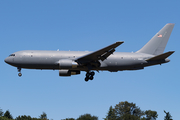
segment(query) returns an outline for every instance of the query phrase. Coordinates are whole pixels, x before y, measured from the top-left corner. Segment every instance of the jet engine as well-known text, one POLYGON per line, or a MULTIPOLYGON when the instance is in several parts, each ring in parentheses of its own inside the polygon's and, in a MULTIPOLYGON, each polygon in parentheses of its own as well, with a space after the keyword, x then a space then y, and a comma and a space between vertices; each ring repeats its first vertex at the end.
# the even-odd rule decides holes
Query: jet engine
POLYGON ((78 63, 73 61, 69 59, 63 59, 59 60, 59 65, 60 69, 65 69, 76 68, 78 65, 78 63))
POLYGON ((76 70, 59 70, 59 76, 68 76, 80 74, 80 71, 76 70))

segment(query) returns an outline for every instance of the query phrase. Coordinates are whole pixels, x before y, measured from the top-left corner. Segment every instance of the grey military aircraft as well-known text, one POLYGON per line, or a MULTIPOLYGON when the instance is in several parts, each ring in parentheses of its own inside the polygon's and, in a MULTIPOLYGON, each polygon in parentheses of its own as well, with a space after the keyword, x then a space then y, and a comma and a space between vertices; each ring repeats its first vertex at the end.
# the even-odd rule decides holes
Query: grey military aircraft
POLYGON ((139 50, 138 51, 133 53, 121 52, 115 52, 115 48, 124 43, 120 41, 103 48, 94 52, 78 51, 51 51, 31 50, 19 51, 12 54, 8 57, 5 60, 5 62, 13 66, 17 67, 19 74, 17 75, 22 76, 21 69, 21 68, 32 69, 46 69, 59 70, 59 76, 68 76, 80 74, 81 71, 85 71, 86 73, 85 81, 92 80, 93 80, 95 73, 94 71, 107 71, 114 72, 126 70, 137 70, 144 69, 144 67, 160 64, 166 63, 170 61, 167 57, 168 57, 175 52, 174 51, 170 51, 165 53, 163 53, 172 31, 174 26, 175 25, 171 23, 167 23, 157 34, 155 34, 153 38, 139 50))

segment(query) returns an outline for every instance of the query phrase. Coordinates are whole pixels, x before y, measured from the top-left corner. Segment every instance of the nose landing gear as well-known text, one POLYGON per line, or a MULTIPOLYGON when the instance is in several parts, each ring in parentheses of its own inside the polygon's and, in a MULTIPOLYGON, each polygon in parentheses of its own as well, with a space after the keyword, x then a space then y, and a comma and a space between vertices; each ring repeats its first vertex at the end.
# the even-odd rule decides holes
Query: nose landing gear
POLYGON ((90 72, 88 71, 86 74, 85 81, 87 82, 89 80, 93 80, 94 78, 95 72, 94 71, 90 72))
POLYGON ((22 73, 18 73, 18 76, 21 77, 22 75, 22 73))
POLYGON ((19 78, 20 77, 22 76, 21 69, 21 68, 19 67, 17 68, 19 73, 18 74, 19 78))

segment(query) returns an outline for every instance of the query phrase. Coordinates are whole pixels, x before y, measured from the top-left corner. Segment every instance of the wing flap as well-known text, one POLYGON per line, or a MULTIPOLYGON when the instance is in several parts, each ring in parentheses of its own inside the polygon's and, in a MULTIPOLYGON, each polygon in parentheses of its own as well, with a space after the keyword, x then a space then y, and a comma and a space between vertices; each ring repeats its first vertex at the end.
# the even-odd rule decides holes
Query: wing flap
POLYGON ((101 60, 103 61, 112 54, 114 54, 112 53, 116 50, 114 48, 108 51, 102 55, 100 57, 101 60))
POLYGON ((145 61, 150 61, 161 60, 165 59, 175 52, 176 51, 171 51, 164 53, 151 58, 150 58, 145 61))

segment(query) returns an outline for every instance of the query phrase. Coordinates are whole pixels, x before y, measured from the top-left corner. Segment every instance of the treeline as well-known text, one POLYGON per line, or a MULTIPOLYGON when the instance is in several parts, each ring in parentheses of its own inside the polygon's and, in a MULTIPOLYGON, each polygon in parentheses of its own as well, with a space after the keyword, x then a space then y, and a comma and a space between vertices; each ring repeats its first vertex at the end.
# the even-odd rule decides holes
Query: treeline
MULTIPOLYGON (((113 108, 112 106, 110 107, 106 117, 104 120, 156 120, 158 117, 158 115, 156 111, 148 110, 142 111, 138 106, 137 107, 135 103, 130 103, 126 101, 125 102, 121 102, 118 104, 113 108)), ((172 117, 169 112, 164 111, 166 115, 165 114, 164 120, 173 120, 172 117)))
MULTIPOLYGON (((144 110, 146 111, 141 110, 135 103, 130 103, 126 101, 124 102, 120 102, 113 107, 111 105, 105 117, 105 118, 102 119, 107 120, 156 120, 158 117, 158 115, 156 111, 148 110, 144 110)), ((19 116, 15 118, 11 115, 9 110, 8 110, 4 113, 1 108, 0 111, 0 120, 50 120, 47 118, 47 114, 44 112, 38 117, 40 118, 32 118, 31 116, 27 116, 25 115, 19 116)), ((97 116, 93 116, 90 114, 83 114, 85 115, 80 115, 79 117, 75 119, 76 118, 70 118, 60 119, 63 120, 98 120, 98 118, 97 116)), ((169 112, 164 111, 165 114, 164 119, 165 120, 173 120, 172 117, 169 112)))
POLYGON ((9 110, 7 110, 4 114, 1 108, 0 110, 0 120, 48 120, 47 118, 47 114, 44 112, 38 117, 40 118, 32 118, 31 116, 27 116, 25 115, 19 116, 14 119, 13 118, 13 116, 11 115, 9 110))

